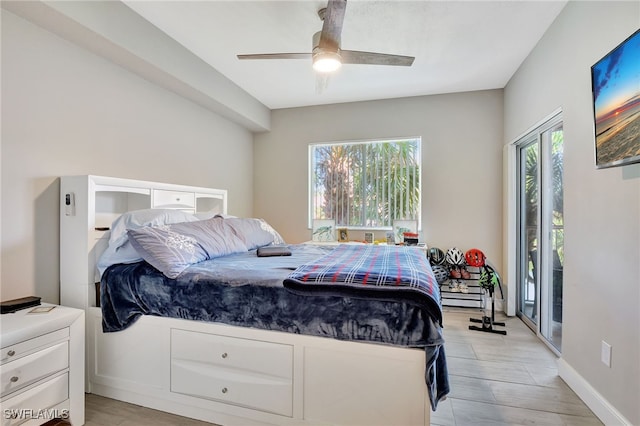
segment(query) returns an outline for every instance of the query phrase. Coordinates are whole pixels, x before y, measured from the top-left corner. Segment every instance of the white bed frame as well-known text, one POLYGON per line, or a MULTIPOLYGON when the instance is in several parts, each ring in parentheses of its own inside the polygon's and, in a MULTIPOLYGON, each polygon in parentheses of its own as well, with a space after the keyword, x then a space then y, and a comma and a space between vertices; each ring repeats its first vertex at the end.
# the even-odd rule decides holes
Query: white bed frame
POLYGON ((429 425, 430 408, 425 380, 425 350, 353 342, 179 319, 144 316, 126 330, 114 333, 102 333, 101 312, 95 303, 96 260, 108 244, 109 232, 104 230, 119 215, 127 211, 144 208, 171 208, 195 212, 212 211, 227 213, 227 191, 223 190, 96 176, 61 177, 60 239, 61 243, 61 304, 84 309, 87 317, 86 386, 88 392, 180 415, 224 425, 272 424, 279 425, 312 425, 329 424, 352 425, 429 425))

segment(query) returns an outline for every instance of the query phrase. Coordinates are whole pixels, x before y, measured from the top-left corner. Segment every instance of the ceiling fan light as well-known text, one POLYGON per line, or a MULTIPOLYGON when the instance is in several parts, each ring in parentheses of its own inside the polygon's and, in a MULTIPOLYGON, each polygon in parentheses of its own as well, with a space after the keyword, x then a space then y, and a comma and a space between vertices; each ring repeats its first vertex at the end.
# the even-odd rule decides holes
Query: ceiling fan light
POLYGON ((331 52, 321 52, 323 53, 318 53, 313 56, 313 67, 315 71, 322 73, 328 73, 333 72, 340 68, 342 64, 341 59, 339 54, 331 52))

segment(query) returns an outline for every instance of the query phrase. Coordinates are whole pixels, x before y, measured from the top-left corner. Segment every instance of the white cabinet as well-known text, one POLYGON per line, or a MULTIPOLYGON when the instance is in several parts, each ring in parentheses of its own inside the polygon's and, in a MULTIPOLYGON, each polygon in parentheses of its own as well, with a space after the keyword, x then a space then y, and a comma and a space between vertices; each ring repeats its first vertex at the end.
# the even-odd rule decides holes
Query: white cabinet
POLYGON ((37 425, 56 417, 69 418, 74 425, 82 425, 84 421, 84 311, 57 306, 48 313, 31 313, 31 308, 8 314, 3 314, 1 318, 0 335, 1 354, 0 367, 0 378, 2 410, 2 425, 37 425))

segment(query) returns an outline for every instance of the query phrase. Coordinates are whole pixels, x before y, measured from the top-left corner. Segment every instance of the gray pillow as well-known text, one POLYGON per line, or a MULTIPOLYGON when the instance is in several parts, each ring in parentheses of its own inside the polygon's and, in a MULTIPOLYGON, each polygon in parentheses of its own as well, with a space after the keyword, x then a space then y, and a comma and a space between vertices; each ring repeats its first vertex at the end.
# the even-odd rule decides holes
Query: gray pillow
POLYGON ((280 245, 285 243, 283 239, 278 232, 265 221, 263 219, 249 218, 226 218, 224 222, 231 226, 238 237, 242 240, 249 250, 252 250, 266 245, 276 244, 280 245))
POLYGON ((148 226, 129 230, 128 235, 131 243, 141 256, 145 260, 169 278, 175 278, 190 265, 206 260, 230 254, 247 251, 247 247, 230 226, 221 218, 214 218, 206 220, 180 223, 157 226, 148 226))

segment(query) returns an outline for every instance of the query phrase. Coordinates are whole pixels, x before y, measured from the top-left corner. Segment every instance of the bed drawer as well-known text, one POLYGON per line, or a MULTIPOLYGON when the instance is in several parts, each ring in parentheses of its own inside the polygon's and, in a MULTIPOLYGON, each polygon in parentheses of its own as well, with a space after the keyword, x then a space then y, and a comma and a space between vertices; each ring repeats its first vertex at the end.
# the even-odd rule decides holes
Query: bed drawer
POLYGON ((153 190, 153 208, 189 209, 195 209, 195 194, 191 192, 161 190, 160 190, 153 190))
POLYGON ((7 395, 28 385, 64 369, 68 367, 69 363, 69 357, 68 342, 66 341, 41 350, 0 366, 0 380, 2 392, 2 396, 7 395))
POLYGON ((171 391, 224 402, 288 416, 292 416, 292 407, 293 347, 288 345, 200 333, 173 329, 171 336, 171 391))

